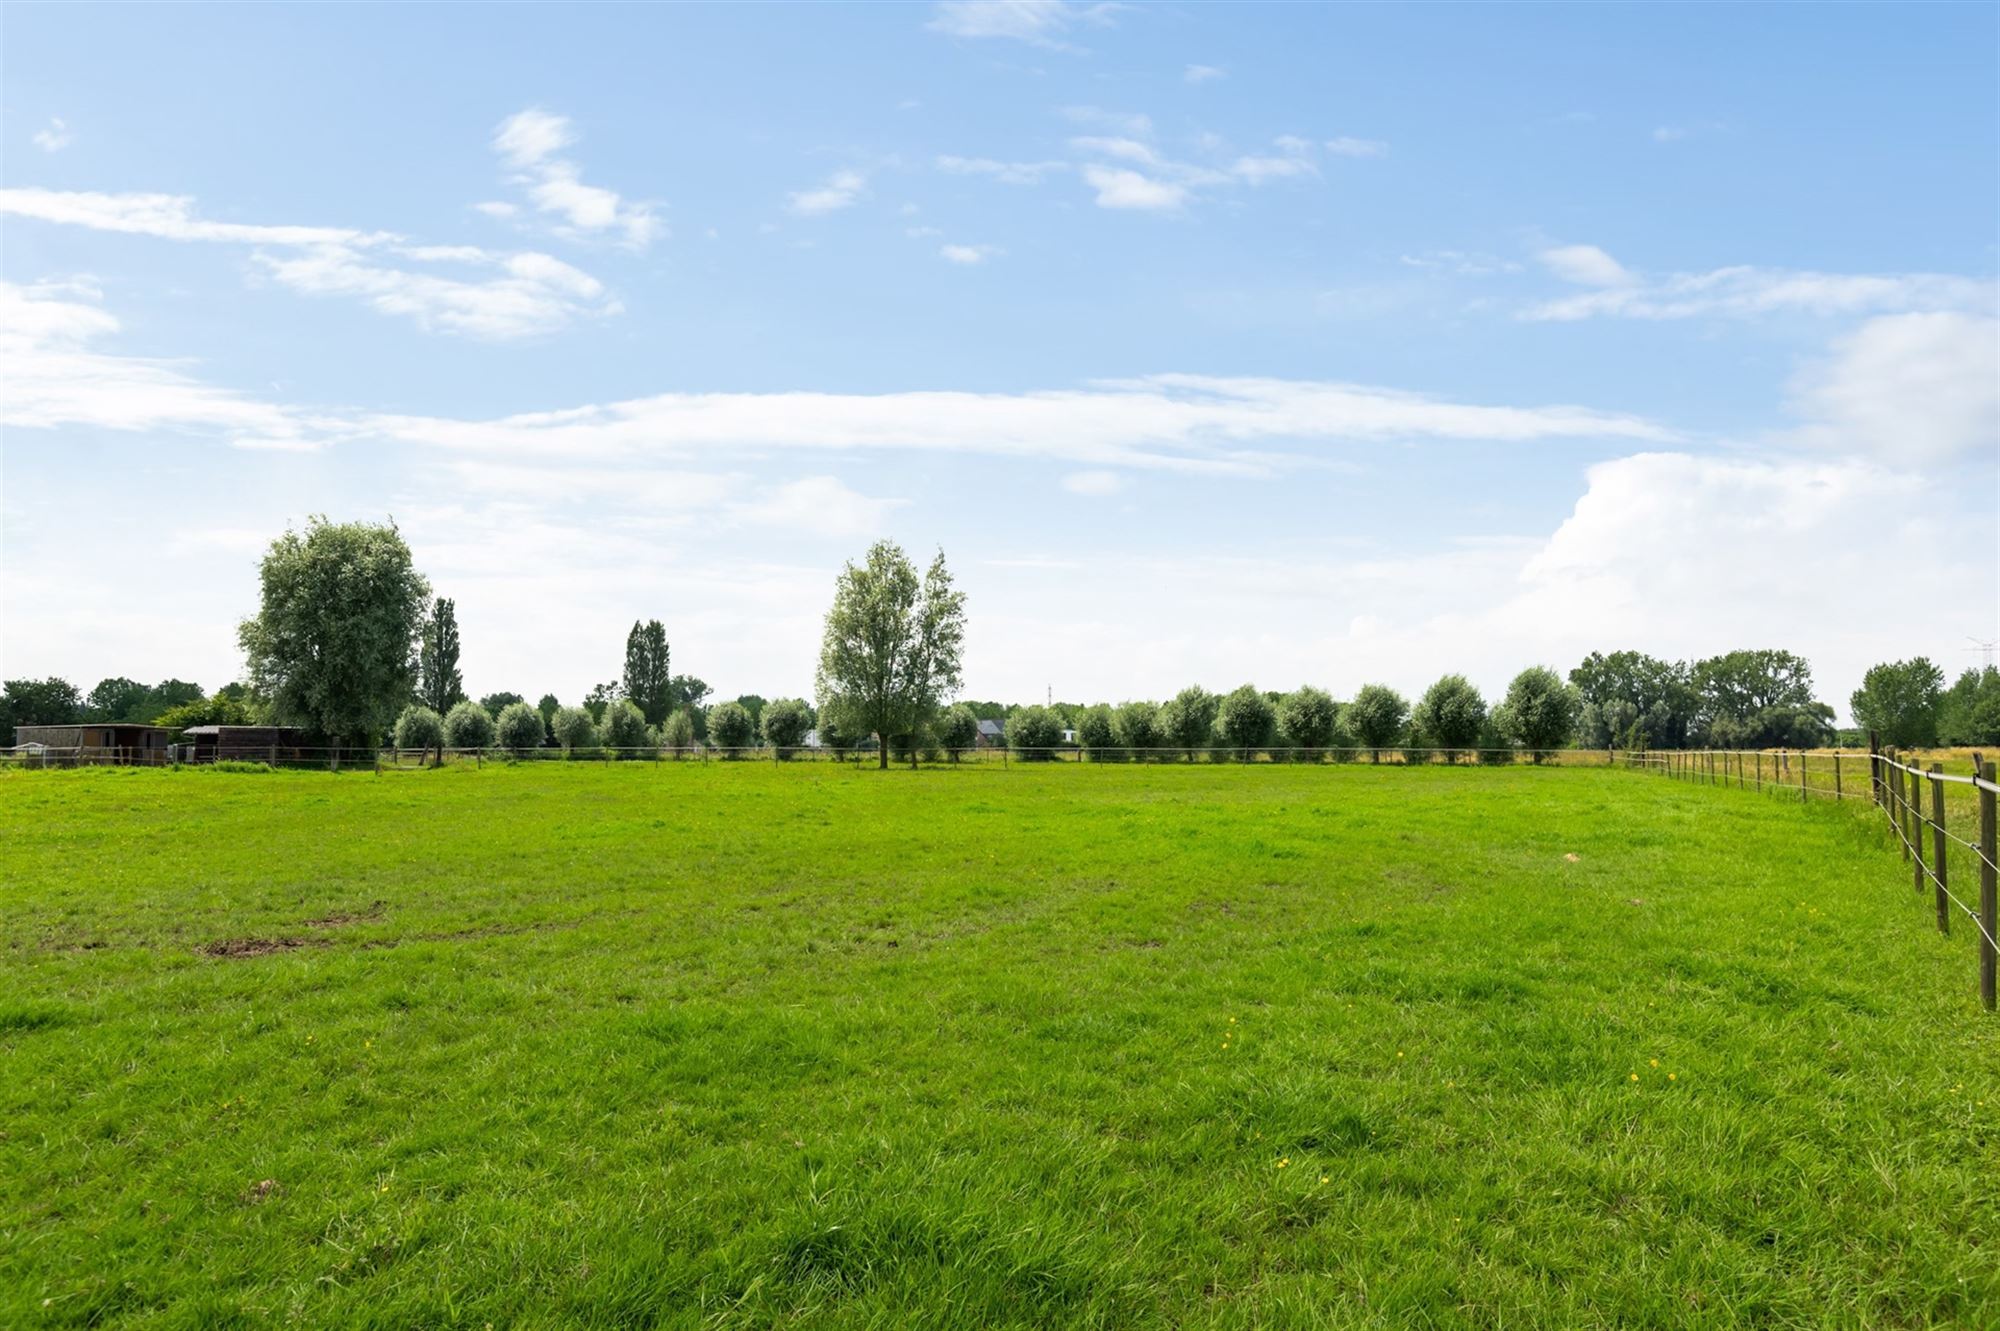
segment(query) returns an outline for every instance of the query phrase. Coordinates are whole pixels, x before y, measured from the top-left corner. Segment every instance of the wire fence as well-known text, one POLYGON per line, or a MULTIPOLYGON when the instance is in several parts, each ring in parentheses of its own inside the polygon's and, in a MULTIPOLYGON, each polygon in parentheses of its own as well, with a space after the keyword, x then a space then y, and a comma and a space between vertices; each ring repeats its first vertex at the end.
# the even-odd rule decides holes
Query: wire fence
POLYGON ((1947 771, 1944 761, 1906 761, 1895 749, 1882 749, 1872 742, 1869 753, 1690 751, 1625 754, 1624 764, 1680 780, 1758 790, 1809 803, 1815 800, 1859 801, 1877 808, 1910 869, 1914 893, 1930 898, 1939 932, 1949 934, 1954 911, 1969 919, 1975 932, 1981 1002, 1989 1010, 1996 1009, 1996 972, 2000 970, 2000 834, 1996 834, 1996 799, 2000 794, 1994 763, 1974 752, 1964 772, 1947 771))

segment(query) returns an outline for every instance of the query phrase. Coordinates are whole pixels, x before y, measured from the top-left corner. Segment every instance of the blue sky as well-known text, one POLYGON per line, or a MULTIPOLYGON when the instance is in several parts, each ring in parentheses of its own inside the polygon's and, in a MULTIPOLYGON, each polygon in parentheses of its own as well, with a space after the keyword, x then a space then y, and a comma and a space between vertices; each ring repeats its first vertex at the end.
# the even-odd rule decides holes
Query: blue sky
POLYGON ((1995 9, 1958 7, 1188 7, 1007 5, 606 8, 8 7, 1 54, 0 279, 6 283, 0 390, 0 672, 224 681, 238 671, 233 623, 254 608, 256 553, 290 522, 395 515, 439 592, 458 599, 471 688, 574 697, 616 671, 633 617, 665 619, 678 666, 733 693, 806 693, 833 574, 878 534, 946 553, 970 596, 969 694, 1121 700, 1194 683, 1420 687, 1453 669, 1495 692, 1519 666, 1629 646, 1677 657, 1766 644, 1805 651, 1837 707, 1871 661, 1924 651, 1955 672, 2000 628, 2000 344, 1994 326, 2000 108, 1995 9), (1909 592, 1906 571, 1935 559, 1943 605, 1909 592))

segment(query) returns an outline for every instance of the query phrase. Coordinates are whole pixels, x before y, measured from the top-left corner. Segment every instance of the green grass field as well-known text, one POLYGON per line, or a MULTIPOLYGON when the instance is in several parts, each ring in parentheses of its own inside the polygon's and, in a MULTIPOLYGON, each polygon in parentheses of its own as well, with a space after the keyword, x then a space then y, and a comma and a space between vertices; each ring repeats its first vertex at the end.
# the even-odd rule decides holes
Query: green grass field
POLYGON ((1860 812, 1614 771, 1229 767, 873 771, 832 765, 538 765, 373 776, 98 770, 0 775, 0 1326, 860 1326, 1971 1327, 2000 1325, 2000 1021, 1978 1009, 1969 929, 1941 939, 1883 832, 1860 812))

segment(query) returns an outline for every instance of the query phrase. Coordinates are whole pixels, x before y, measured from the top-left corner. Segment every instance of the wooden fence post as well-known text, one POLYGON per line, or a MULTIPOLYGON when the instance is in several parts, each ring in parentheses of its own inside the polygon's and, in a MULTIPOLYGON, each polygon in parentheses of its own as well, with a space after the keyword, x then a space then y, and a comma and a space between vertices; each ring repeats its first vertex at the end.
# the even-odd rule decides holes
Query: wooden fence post
POLYGON ((1887 751, 1887 773, 1891 786, 1890 810, 1892 823, 1897 831, 1902 855, 1906 863, 1909 863, 1910 853, 1907 835, 1907 815, 1904 796, 1904 774, 1897 760, 1897 752, 1893 747, 1887 751))
POLYGON ((1907 803, 1910 815, 1908 835, 1912 845, 1913 871, 1913 886, 1920 895, 1925 887, 1926 869, 1922 830, 1924 819, 1921 809, 1920 769, 1913 768, 1908 774, 1909 780, 1907 803))
POLYGON ((1949 908, 1947 890, 1947 868, 1944 791, 1945 783, 1938 778, 1942 772, 1941 764, 1933 762, 1931 769, 1932 838, 1938 928, 1941 933, 1949 933, 1949 908))
POLYGON ((1834 791, 1837 802, 1844 798, 1842 791, 1841 764, 1841 755, 1837 750, 1833 755, 1834 791))
POLYGON ((1809 803, 1809 793, 1807 781, 1808 775, 1808 767, 1807 754, 1802 750, 1799 756, 1799 771, 1801 798, 1802 803, 1809 803))
POLYGON ((1877 733, 1872 728, 1869 732, 1869 746, 1871 797, 1878 806, 1885 804, 1881 758, 1877 733))
POLYGON ((1982 933, 1979 943, 1980 957, 1980 982, 1982 1002, 1989 1011, 1996 1007, 1996 963, 2000 958, 1992 940, 2000 937, 2000 874, 1996 874, 1996 864, 2000 864, 2000 834, 1996 834, 1996 795, 1990 788, 1996 778, 1996 764, 1981 761, 1975 754, 1974 774, 1987 784, 1976 788, 1979 805, 1979 836, 1981 851, 1979 915, 1982 933))

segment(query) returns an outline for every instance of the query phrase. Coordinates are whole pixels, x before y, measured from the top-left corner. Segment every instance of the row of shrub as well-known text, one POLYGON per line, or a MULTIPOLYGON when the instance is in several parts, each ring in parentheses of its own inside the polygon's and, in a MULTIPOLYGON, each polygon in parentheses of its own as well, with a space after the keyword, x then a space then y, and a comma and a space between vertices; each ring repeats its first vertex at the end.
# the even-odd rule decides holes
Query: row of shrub
MULTIPOLYGON (((566 754, 694 749, 698 742, 690 708, 673 710, 659 725, 649 725, 639 707, 628 699, 615 699, 605 705, 599 718, 583 707, 558 707, 550 718, 525 700, 509 703, 495 716, 477 701, 461 701, 443 716, 420 704, 407 705, 394 724, 393 741, 397 749, 474 751, 496 749, 521 755, 543 747, 550 736, 566 754)), ((708 746, 724 749, 752 748, 761 740, 784 753, 801 745, 813 726, 813 710, 801 699, 779 699, 765 705, 758 719, 737 702, 720 703, 706 712, 708 746)))

